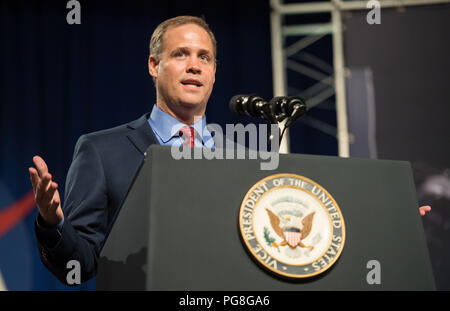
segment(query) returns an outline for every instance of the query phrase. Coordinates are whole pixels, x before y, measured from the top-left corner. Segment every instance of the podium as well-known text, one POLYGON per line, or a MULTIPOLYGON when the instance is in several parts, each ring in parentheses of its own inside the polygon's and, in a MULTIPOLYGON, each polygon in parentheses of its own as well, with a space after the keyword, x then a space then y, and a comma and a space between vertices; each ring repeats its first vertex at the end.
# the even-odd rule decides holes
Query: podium
POLYGON ((98 264, 97 290, 249 290, 254 291, 345 290, 436 290, 410 167, 409 162, 291 154, 280 154, 278 169, 272 170, 260 170, 262 159, 208 160, 174 160, 169 147, 151 145, 147 151, 147 157, 131 187, 102 250, 98 264), (312 180, 323 187, 332 195, 339 207, 345 222, 345 244, 337 261, 326 271, 313 277, 296 279, 286 278, 275 275, 260 265, 251 255, 243 242, 239 228, 239 212, 246 193, 259 181, 272 175, 283 173, 300 175, 312 180), (371 270, 368 262, 379 262, 379 280, 375 285, 367 281, 371 270))

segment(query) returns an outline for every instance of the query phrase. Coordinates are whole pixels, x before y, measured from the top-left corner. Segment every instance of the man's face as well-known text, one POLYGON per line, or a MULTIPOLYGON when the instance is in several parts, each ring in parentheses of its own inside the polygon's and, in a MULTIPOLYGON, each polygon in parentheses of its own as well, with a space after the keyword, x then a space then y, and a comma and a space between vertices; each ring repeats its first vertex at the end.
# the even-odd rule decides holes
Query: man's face
POLYGON ((170 114, 181 115, 188 113, 195 113, 195 115, 203 115, 215 81, 215 74, 216 68, 214 56, 214 50, 211 39, 206 31, 198 25, 192 24, 186 24, 169 28, 164 35, 163 40, 163 47, 159 63, 152 55, 149 60, 149 69, 150 73, 156 80, 158 104, 164 110, 170 114))

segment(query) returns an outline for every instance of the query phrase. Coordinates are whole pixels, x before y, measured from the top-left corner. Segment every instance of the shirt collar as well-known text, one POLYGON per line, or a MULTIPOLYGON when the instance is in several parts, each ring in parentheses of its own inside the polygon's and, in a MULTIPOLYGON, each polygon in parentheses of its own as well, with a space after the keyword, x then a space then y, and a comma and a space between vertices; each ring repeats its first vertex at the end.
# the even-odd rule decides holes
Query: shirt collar
MULTIPOLYGON (((149 122, 154 131, 164 143, 167 143, 171 138, 175 136, 179 136, 179 132, 181 128, 187 125, 180 122, 176 119, 167 113, 158 108, 156 104, 155 104, 150 115, 149 122)), ((197 135, 201 138, 203 144, 212 138, 211 134, 206 127, 206 118, 204 115, 199 121, 195 122, 192 126, 195 130, 197 135)))

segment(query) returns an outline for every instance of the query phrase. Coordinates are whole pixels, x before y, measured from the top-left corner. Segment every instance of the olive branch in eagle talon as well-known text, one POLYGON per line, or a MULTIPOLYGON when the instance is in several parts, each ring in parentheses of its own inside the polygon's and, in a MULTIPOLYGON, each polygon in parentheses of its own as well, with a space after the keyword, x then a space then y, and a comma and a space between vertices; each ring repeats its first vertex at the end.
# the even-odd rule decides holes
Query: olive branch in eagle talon
POLYGON ((276 234, 284 240, 279 244, 272 242, 272 246, 277 248, 281 246, 288 246, 292 249, 294 249, 298 246, 312 250, 314 249, 314 246, 310 246, 303 244, 302 240, 303 240, 310 234, 312 227, 312 223, 315 212, 313 212, 303 218, 301 221, 302 229, 299 224, 292 221, 291 222, 291 218, 287 217, 283 220, 284 224, 282 225, 279 217, 273 212, 266 208, 270 221, 272 227, 276 234), (294 239, 288 238, 292 232, 292 234, 296 235, 294 239))
MULTIPOLYGON (((269 229, 266 227, 264 227, 264 237, 269 247, 270 246, 274 246, 274 243, 276 246, 276 243, 273 242, 275 242, 275 238, 271 237, 270 234, 269 229)), ((278 252, 280 251, 278 247, 277 248, 278 252)))

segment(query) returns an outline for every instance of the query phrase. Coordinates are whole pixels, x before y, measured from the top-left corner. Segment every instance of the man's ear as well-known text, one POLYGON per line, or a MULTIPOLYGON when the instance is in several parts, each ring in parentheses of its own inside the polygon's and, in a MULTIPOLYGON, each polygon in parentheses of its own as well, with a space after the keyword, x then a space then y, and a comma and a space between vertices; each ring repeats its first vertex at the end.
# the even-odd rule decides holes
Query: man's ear
POLYGON ((149 56, 148 65, 149 69, 149 73, 153 78, 157 78, 158 73, 158 69, 159 63, 153 54, 149 56))

